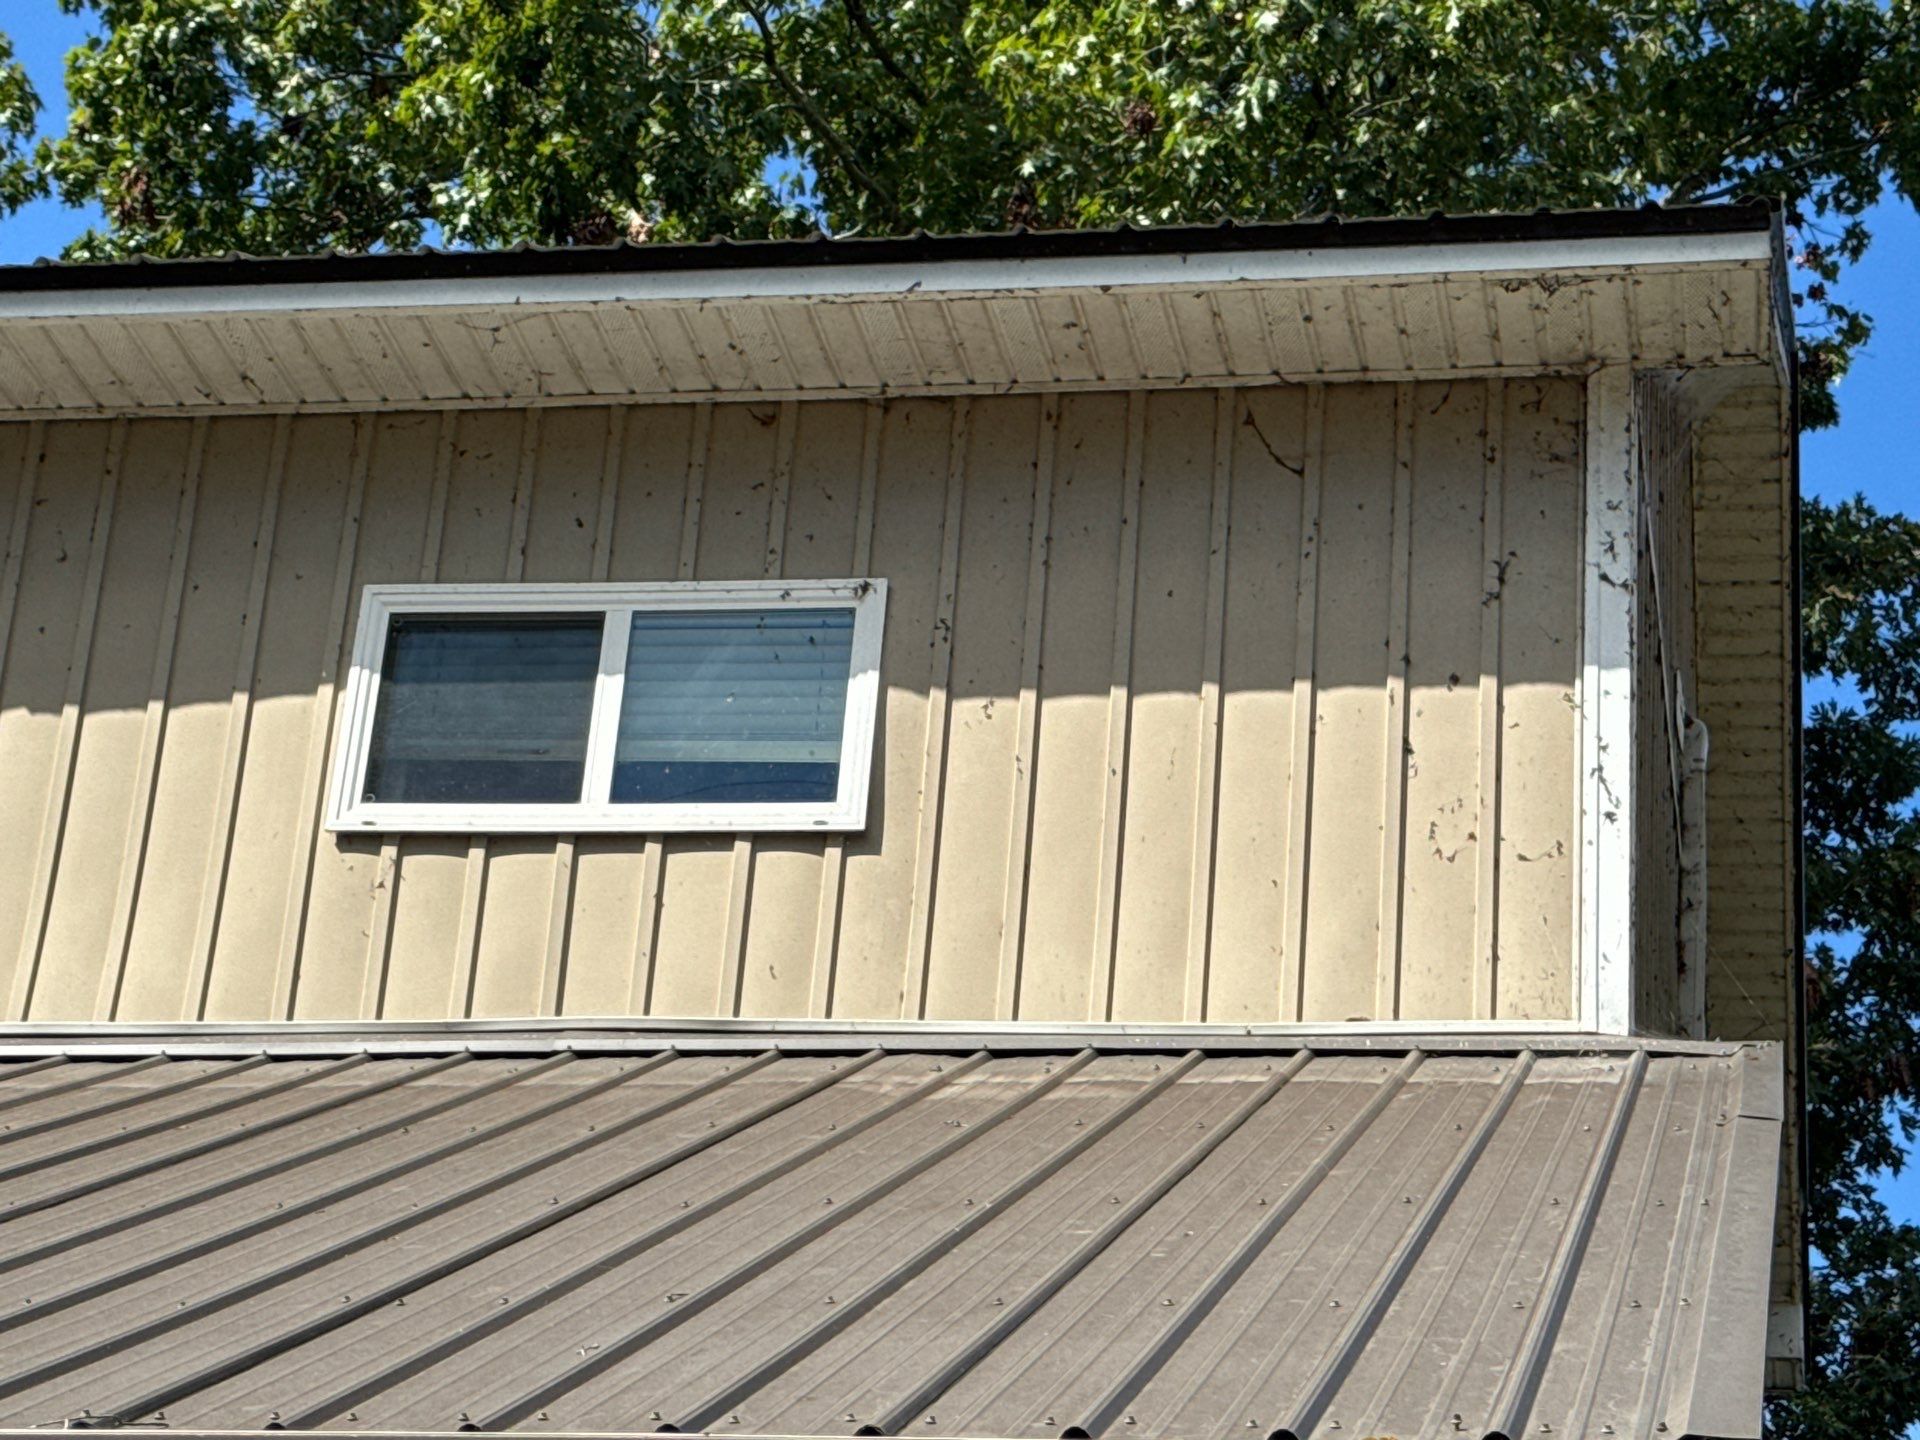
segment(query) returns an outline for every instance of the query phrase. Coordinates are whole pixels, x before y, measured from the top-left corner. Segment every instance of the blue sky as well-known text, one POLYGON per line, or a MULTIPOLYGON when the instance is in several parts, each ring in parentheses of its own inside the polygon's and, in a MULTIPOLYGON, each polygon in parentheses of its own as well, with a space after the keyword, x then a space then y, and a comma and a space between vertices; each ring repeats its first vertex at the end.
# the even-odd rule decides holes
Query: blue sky
MULTIPOLYGON (((1915 376, 1920 376, 1920 217, 1905 201, 1883 203, 1868 217, 1875 239, 1866 260, 1847 274, 1838 295, 1875 316, 1877 334, 1841 388, 1843 420, 1837 428, 1805 437, 1802 450, 1803 486, 1808 493, 1831 498, 1863 493, 1881 509, 1920 511, 1920 478, 1916 478, 1915 376)), ((7 29, 46 103, 48 123, 57 126, 64 117, 63 56, 87 33, 84 20, 61 14, 53 0, 16 0, 7 7, 7 29), (34 18, 23 19, 16 10, 30 7, 34 18)), ((57 254, 66 242, 99 216, 46 200, 0 223, 0 264, 57 254)), ((1883 1191, 1903 1214, 1920 1221, 1920 1166, 1909 1166, 1902 1176, 1887 1181, 1883 1191)))

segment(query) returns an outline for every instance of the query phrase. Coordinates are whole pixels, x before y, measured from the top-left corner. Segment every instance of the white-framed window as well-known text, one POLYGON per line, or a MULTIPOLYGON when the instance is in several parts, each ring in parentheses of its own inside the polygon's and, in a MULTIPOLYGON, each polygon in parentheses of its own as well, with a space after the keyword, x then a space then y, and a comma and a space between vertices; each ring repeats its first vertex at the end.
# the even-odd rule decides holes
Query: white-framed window
POLYGON ((371 585, 364 592, 329 796, 328 827, 339 832, 849 831, 865 825, 885 596, 881 579, 611 584, 371 585))

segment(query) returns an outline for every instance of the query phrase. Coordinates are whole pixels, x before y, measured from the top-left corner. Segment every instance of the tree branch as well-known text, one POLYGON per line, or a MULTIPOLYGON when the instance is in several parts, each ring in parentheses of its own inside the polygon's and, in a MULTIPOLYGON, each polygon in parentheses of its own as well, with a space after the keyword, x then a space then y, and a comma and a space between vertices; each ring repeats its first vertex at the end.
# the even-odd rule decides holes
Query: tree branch
POLYGON ((863 0, 843 0, 843 5, 851 21, 886 72, 898 81, 917 105, 924 109, 928 103, 926 93, 902 68, 884 45, 867 11, 863 0))
POLYGON ((762 9, 755 4, 746 8, 759 35, 764 60, 773 79, 787 94, 792 104, 816 131, 856 180, 891 209, 898 207, 891 189, 872 175, 860 161, 857 155, 813 101, 793 80, 779 61, 772 34, 762 9))

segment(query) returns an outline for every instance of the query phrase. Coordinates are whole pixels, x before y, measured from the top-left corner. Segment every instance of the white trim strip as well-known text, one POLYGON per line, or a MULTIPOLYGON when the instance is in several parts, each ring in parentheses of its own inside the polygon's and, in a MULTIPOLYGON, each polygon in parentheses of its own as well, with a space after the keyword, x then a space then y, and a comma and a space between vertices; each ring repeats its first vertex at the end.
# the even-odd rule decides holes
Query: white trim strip
POLYGON ((903 298, 1008 291, 1310 282, 1559 270, 1598 271, 1630 266, 1721 265, 1771 261, 1771 235, 1758 230, 1711 234, 1288 249, 1128 256, 947 260, 818 266, 732 265, 710 269, 581 275, 281 283, 0 293, 0 320, 477 307, 871 296, 903 298))

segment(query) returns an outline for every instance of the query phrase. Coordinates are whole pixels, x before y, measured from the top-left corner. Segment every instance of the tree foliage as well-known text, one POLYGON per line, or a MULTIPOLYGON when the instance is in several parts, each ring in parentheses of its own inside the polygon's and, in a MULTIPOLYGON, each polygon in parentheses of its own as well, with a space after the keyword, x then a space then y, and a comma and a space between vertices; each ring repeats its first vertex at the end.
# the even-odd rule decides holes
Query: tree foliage
MULTIPOLYGON (((1501 209, 1773 197, 1787 209, 1802 327, 1803 418, 1831 422, 1832 388, 1870 329, 1831 289, 1871 241, 1862 214, 1887 191, 1920 196, 1920 0, 57 0, 92 19, 95 36, 68 61, 72 107, 62 139, 32 143, 39 100, 0 37, 0 215, 48 188, 107 217, 69 247, 74 257, 395 248, 430 240, 477 245, 909 231, 1501 209)), ((1811 1437, 1893 1434, 1920 1420, 1920 1231, 1889 1218, 1869 1183, 1914 1139, 1920 1020, 1920 525, 1855 503, 1806 509, 1806 666, 1837 690, 1811 714, 1806 747, 1813 1197, 1815 1389, 1773 1417, 1784 1432, 1811 1437)))
POLYGON ((1858 499, 1832 506, 1810 501, 1803 506, 1803 661, 1810 683, 1831 695, 1814 705, 1805 734, 1806 903, 1812 940, 1806 962, 1810 1092, 1810 1230, 1815 1252, 1811 1317, 1816 1386, 1779 1416, 1784 1432, 1807 1437, 1897 1435, 1920 1420, 1920 1227, 1896 1222, 1872 1191, 1875 1173, 1901 1169, 1920 1127, 1920 764, 1920 522, 1883 514, 1858 499))

